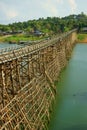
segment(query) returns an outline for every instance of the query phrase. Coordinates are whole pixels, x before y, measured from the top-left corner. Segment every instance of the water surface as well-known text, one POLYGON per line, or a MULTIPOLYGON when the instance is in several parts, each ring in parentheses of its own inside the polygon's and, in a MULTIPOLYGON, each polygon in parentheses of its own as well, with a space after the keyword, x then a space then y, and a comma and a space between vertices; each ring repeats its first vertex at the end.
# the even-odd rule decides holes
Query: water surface
POLYGON ((12 43, 14 44, 9 44, 8 42, 2 43, 4 42, 0 42, 0 49, 3 49, 16 46, 20 46, 19 45, 12 43))
POLYGON ((57 95, 56 104, 54 108, 54 113, 53 111, 52 117, 49 128, 49 130, 87 130, 87 44, 77 44, 74 49, 72 55, 72 56, 66 69, 62 72, 61 77, 61 79, 59 83, 57 83, 57 91, 58 91, 57 95))
POLYGON ((13 43, 9 44, 11 43, 5 42, 6 43, 0 42, 0 54, 3 54, 1 53, 12 51, 16 49, 22 48, 23 46, 13 43))

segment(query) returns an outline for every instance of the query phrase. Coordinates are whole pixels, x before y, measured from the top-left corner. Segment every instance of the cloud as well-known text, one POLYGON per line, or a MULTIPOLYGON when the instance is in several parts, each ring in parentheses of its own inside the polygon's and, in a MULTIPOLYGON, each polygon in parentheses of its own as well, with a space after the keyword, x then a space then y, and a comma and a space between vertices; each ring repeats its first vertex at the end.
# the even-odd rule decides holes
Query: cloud
POLYGON ((5 13, 7 17, 7 18, 12 19, 10 18, 14 18, 18 16, 18 13, 17 12, 13 10, 14 11, 10 10, 7 12, 5 12, 5 13))
POLYGON ((9 23, 21 21, 26 21, 30 19, 37 19, 41 17, 53 17, 57 16, 62 17, 66 15, 68 15, 72 13, 78 13, 82 11, 83 11, 87 12, 87 8, 86 6, 87 0, 84 0, 84 3, 83 0, 0 0, 0 23, 9 23))
POLYGON ((44 0, 44 2, 42 2, 42 6, 46 12, 52 16, 58 16, 59 14, 58 7, 59 3, 61 5, 63 2, 63 0, 44 0))
POLYGON ((75 0, 68 0, 71 8, 72 13, 75 13, 73 12, 77 9, 77 5, 75 0))
POLYGON ((14 18, 14 17, 18 16, 18 13, 13 7, 9 6, 10 5, 0 1, 0 12, 3 13, 3 17, 6 17, 8 19, 14 18))

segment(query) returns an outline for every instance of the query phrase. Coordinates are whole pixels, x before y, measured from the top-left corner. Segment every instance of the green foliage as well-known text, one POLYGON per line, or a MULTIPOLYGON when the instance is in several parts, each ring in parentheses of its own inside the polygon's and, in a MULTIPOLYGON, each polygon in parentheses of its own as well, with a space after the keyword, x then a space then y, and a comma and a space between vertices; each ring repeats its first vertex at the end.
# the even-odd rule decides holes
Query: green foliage
POLYGON ((87 38, 87 34, 78 34, 77 40, 78 39, 80 41, 82 41, 86 39, 87 38))
POLYGON ((12 41, 13 42, 19 43, 17 42, 21 41, 27 41, 40 40, 46 38, 43 36, 44 37, 31 36, 27 37, 26 35, 13 35, 5 38, 4 36, 1 41, 10 42, 12 41))
POLYGON ((82 12, 81 14, 77 15, 70 15, 62 18, 56 17, 47 17, 46 19, 44 18, 40 18, 37 20, 31 20, 24 22, 20 22, 7 25, 0 25, 0 30, 3 31, 9 32, 10 31, 15 32, 16 30, 16 32, 20 30, 21 30, 29 34, 35 32, 33 31, 38 30, 44 33, 49 35, 61 33, 68 31, 74 28, 78 28, 79 32, 80 31, 82 27, 87 27, 87 15, 86 15, 82 12))

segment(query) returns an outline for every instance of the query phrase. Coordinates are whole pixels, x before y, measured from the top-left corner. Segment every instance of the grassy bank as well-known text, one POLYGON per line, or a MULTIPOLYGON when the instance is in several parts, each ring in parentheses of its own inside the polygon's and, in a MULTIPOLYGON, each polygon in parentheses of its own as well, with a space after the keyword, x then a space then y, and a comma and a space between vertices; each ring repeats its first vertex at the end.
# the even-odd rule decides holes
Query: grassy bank
MULTIPOLYGON (((46 36, 28 36, 21 34, 23 35, 12 35, 0 36, 0 42, 11 42, 18 43, 20 41, 33 41, 40 40, 46 38, 46 36)), ((80 42, 87 43, 87 34, 78 34, 77 38, 77 42, 79 42, 82 43, 80 42)))
POLYGON ((78 34, 77 39, 78 43, 79 42, 87 43, 87 34, 78 34))
POLYGON ((0 41, 3 42, 11 42, 18 43, 20 41, 33 41, 36 40, 34 41, 39 40, 46 38, 47 37, 41 36, 33 36, 19 35, 8 35, 10 36, 6 35, 8 36, 0 36, 0 41))

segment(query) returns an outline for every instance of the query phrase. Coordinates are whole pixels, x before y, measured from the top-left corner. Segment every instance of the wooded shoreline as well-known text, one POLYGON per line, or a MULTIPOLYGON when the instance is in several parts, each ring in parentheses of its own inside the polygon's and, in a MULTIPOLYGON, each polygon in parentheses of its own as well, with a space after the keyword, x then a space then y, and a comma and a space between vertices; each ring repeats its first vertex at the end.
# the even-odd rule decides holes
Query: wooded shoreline
POLYGON ((77 38, 77 42, 80 43, 87 43, 87 33, 83 33, 85 34, 78 34, 77 38))

